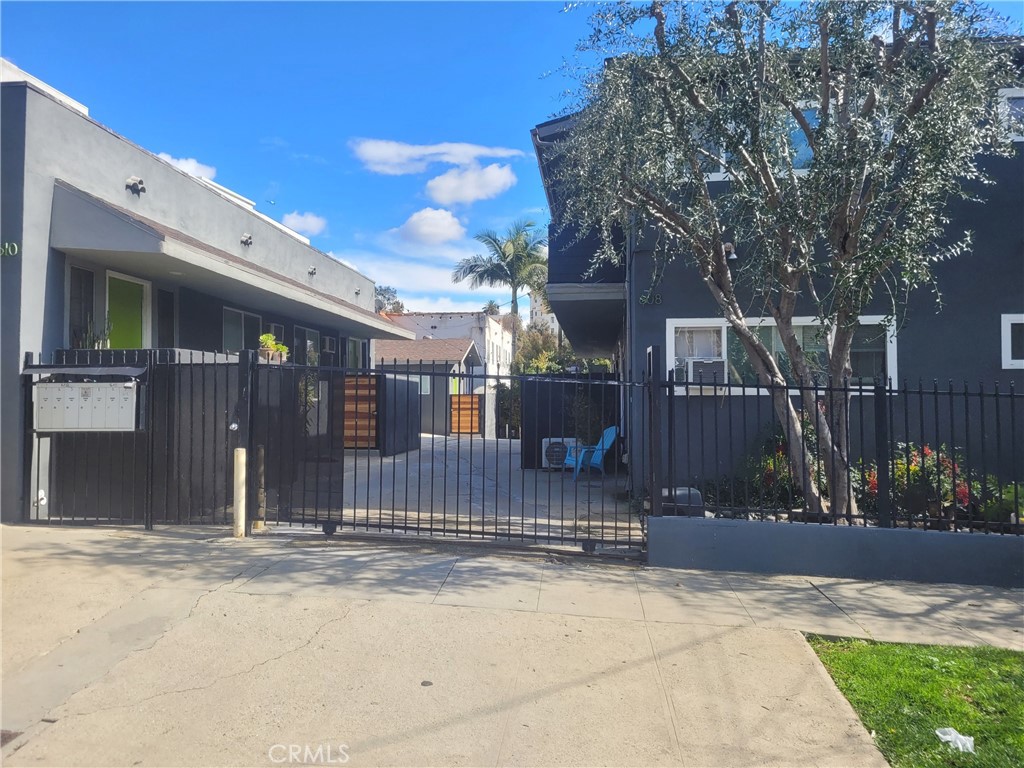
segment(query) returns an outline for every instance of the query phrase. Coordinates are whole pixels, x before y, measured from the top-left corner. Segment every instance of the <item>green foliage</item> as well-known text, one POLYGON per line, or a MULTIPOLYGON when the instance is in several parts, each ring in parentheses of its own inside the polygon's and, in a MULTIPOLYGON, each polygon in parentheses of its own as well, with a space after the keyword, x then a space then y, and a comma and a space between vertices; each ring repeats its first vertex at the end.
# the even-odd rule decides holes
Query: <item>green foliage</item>
POLYGON ((571 423, 571 434, 583 445, 589 446, 596 445, 602 436, 604 429, 608 426, 599 395, 586 385, 580 385, 575 387, 568 409, 571 423))
POLYGON ((515 364, 515 370, 520 373, 557 375, 562 374, 581 374, 611 371, 611 361, 603 358, 592 359, 576 356, 567 339, 556 336, 545 324, 532 324, 519 333, 515 364))
POLYGON ((379 313, 382 312, 393 314, 403 314, 406 310, 404 304, 398 297, 396 289, 390 286, 382 285, 375 285, 375 311, 379 313))
POLYGON ((482 311, 489 316, 496 316, 500 315, 500 307, 498 303, 494 300, 490 300, 482 307, 482 311))
POLYGON ((458 263, 452 274, 452 281, 458 283, 468 280, 472 288, 501 286, 510 288, 512 292, 511 313, 518 316, 518 294, 524 288, 543 285, 547 278, 547 259, 545 253, 547 239, 536 232, 534 222, 526 220, 513 222, 503 236, 490 229, 476 234, 475 239, 485 246, 486 254, 468 257, 458 263))
MULTIPOLYGON (((942 444, 935 450, 927 444, 919 445, 910 442, 897 444, 890 463, 890 483, 893 514, 904 519, 917 519, 943 516, 1003 523, 1011 522, 1011 514, 1016 513, 1018 522, 1024 515, 1024 483, 1001 485, 995 476, 982 474, 965 462, 961 450, 942 444)), ((878 468, 876 462, 862 462, 851 478, 859 508, 869 516, 876 515, 878 510, 878 468)))
POLYGON ((285 344, 278 342, 274 334, 266 333, 259 336, 260 349, 267 350, 277 353, 280 353, 283 357, 287 357, 289 353, 289 349, 285 344))
POLYGON ((989 485, 989 497, 983 504, 981 510, 982 515, 988 522, 1013 522, 1013 515, 1016 515, 1016 522, 1020 523, 1024 518, 1024 483, 1012 483, 1000 487, 991 481, 989 485))
POLYGON ((976 768, 1024 765, 1024 654, 991 647, 970 648, 878 643, 859 640, 831 640, 811 635, 807 639, 868 730, 874 732, 876 744, 893 768, 976 768), (960 753, 935 737, 936 728, 951 727, 975 739, 975 754, 960 753))
POLYGON ((508 384, 500 381, 496 386, 496 404, 498 429, 501 437, 506 436, 506 427, 509 438, 520 438, 521 422, 521 383, 518 379, 514 379, 508 384))

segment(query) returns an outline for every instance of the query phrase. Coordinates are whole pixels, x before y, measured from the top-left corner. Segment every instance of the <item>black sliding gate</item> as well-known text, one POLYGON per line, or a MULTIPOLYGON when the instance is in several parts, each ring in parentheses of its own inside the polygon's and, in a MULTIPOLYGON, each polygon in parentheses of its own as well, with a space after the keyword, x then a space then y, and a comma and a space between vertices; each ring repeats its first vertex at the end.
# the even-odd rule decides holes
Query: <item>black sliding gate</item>
POLYGON ((255 517, 273 525, 322 527, 325 531, 350 530, 530 541, 595 547, 599 544, 628 547, 643 545, 642 501, 633 493, 623 449, 624 400, 642 396, 643 389, 608 380, 481 376, 475 375, 423 376, 422 364, 406 367, 396 361, 381 369, 357 371, 326 367, 310 368, 264 364, 256 366, 250 470, 256 500, 255 517), (464 400, 473 398, 474 430, 463 430, 445 406, 452 395, 436 392, 440 382, 464 400), (516 402, 516 408, 499 409, 499 402, 516 402), (583 471, 573 470, 578 459, 583 471))

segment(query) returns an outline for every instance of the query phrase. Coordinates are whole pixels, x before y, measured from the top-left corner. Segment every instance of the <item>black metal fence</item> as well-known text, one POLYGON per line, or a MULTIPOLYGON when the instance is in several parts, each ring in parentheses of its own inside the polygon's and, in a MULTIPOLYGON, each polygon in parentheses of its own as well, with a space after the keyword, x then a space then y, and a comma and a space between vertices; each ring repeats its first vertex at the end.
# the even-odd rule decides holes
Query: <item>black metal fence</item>
POLYGON ((28 520, 60 523, 95 522, 145 524, 228 523, 231 519, 233 503, 232 452, 239 444, 238 425, 243 419, 238 409, 244 395, 239 388, 239 366, 235 356, 186 350, 59 350, 46 363, 37 363, 30 355, 26 362, 26 441, 25 484, 28 520), (94 397, 90 384, 132 384, 135 395, 134 429, 110 429, 98 420, 90 429, 84 424, 43 425, 36 422, 40 383, 68 385, 59 406, 63 411, 81 410, 81 403, 69 403, 68 397, 94 397))
POLYGON ((1024 428, 1019 395, 1012 388, 909 384, 896 387, 887 382, 815 386, 808 388, 674 381, 672 376, 659 384, 667 429, 655 462, 662 476, 652 480, 652 487, 699 489, 705 507, 695 513, 709 516, 765 520, 1021 534, 1024 515, 1024 428), (795 417, 782 421, 777 415, 777 401, 789 402, 795 417))
POLYGON ((547 542, 585 546, 643 546, 647 515, 680 514, 807 523, 1021 534, 1024 509, 1024 417, 1018 395, 1012 387, 863 384, 801 389, 665 380, 655 359, 640 383, 596 378, 459 374, 412 362, 362 370, 261 362, 251 351, 234 356, 176 350, 60 351, 45 366, 26 360, 26 519, 44 522, 110 522, 130 524, 223 524, 233 520, 233 453, 237 447, 247 451, 247 517, 273 525, 547 542), (62 429, 35 423, 43 384, 124 382, 136 393, 136 422, 130 430, 62 429), (792 408, 793 419, 778 419, 779 404, 792 408))

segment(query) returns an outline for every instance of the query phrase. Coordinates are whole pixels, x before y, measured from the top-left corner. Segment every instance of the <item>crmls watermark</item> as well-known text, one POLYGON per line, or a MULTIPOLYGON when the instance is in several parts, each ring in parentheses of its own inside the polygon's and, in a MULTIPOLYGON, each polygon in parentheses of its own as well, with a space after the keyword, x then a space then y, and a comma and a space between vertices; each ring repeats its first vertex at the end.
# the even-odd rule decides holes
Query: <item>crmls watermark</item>
POLYGON ((348 746, 344 744, 275 744, 269 748, 268 755, 271 762, 278 764, 340 765, 349 762, 348 746))

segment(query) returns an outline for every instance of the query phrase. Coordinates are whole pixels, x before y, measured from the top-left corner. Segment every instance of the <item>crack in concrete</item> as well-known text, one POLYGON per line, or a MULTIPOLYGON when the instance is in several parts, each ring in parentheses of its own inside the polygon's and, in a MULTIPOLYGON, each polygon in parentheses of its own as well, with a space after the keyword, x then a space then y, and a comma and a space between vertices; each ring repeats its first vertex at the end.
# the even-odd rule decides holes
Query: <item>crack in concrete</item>
POLYGON ((820 594, 834 606, 853 623, 863 631, 869 638, 874 638, 870 631, 859 622, 849 613, 818 586, 815 582, 808 580, 808 583, 820 594))
POLYGON ((226 675, 217 676, 208 683, 203 685, 159 692, 147 697, 128 703, 96 708, 88 711, 67 713, 64 717, 68 719, 85 717, 99 713, 135 707, 166 696, 206 690, 224 681, 247 675, 259 668, 280 660, 287 656, 300 652, 310 646, 328 625, 342 621, 347 618, 353 607, 349 606, 343 615, 327 620, 320 625, 305 642, 297 646, 286 650, 277 655, 255 663, 246 669, 226 675))

